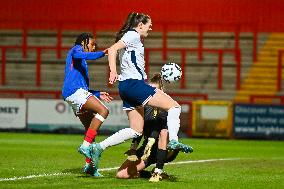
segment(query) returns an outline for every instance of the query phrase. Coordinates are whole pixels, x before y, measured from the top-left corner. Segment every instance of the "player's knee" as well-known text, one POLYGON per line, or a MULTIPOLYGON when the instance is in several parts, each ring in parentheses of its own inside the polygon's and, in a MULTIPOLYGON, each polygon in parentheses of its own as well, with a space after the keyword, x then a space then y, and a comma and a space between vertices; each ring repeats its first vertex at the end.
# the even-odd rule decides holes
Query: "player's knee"
POLYGON ((133 136, 133 138, 136 138, 142 135, 143 131, 143 129, 141 130, 136 130, 138 129, 135 130, 131 128, 130 127, 131 131, 131 132, 133 136))
POLYGON ((104 108, 101 112, 100 114, 105 118, 107 117, 109 113, 109 109, 108 108, 104 108))
POLYGON ((102 122, 104 122, 107 117, 109 113, 109 110, 107 109, 105 109, 101 111, 100 112, 95 114, 95 118, 101 121, 102 122))
POLYGON ((174 107, 173 105, 170 109, 174 108, 178 108, 181 109, 181 107, 179 103, 175 101, 174 103, 174 107))
POLYGON ((174 106, 168 110, 168 118, 175 118, 180 116, 181 110, 181 106, 179 105, 175 106, 174 106))
POLYGON ((168 110, 168 111, 173 108, 178 107, 180 107, 180 104, 176 101, 172 99, 169 103, 168 110))
POLYGON ((99 111, 99 112, 95 114, 95 118, 101 121, 101 122, 105 122, 104 121, 107 117, 109 113, 109 110, 106 108, 103 109, 99 111))

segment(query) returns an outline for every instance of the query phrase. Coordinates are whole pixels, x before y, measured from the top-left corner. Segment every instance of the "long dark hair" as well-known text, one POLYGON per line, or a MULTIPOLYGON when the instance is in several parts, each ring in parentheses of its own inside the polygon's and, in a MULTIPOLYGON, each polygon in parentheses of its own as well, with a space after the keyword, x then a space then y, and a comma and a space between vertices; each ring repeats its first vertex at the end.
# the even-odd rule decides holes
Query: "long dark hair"
POLYGON ((94 37, 92 36, 94 35, 87 33, 82 33, 76 38, 75 45, 82 45, 82 41, 84 44, 83 48, 85 49, 86 48, 88 49, 89 39, 94 37))
POLYGON ((150 18, 151 17, 142 13, 139 13, 133 12, 129 14, 125 22, 119 31, 116 35, 116 39, 115 42, 119 41, 126 32, 130 29, 137 27, 140 22, 143 22, 141 23, 146 24, 149 20, 150 18))

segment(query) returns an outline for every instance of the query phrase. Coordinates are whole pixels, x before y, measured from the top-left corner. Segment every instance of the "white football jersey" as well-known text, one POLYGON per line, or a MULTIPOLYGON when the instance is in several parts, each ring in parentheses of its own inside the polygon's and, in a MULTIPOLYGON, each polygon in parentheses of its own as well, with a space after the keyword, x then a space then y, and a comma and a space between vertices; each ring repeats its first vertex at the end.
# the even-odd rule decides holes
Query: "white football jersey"
POLYGON ((138 32, 134 30, 130 30, 119 40, 121 41, 125 44, 126 48, 119 51, 119 57, 121 72, 119 79, 121 81, 128 79, 134 79, 143 80, 147 79, 147 76, 145 72, 144 48, 144 47, 141 41, 140 36, 138 32))

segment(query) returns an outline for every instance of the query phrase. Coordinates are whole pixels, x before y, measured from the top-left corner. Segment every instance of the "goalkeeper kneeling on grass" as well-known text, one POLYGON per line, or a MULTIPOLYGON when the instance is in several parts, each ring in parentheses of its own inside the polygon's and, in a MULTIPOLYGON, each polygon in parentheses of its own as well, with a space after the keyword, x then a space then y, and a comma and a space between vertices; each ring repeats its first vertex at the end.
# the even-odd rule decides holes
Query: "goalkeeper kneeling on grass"
MULTIPOLYGON (((128 157, 126 161, 122 164, 117 173, 117 178, 135 178, 140 177, 140 172, 144 169, 152 164, 157 164, 153 172, 149 181, 152 182, 157 182, 169 176, 163 171, 164 164, 174 160, 180 151, 186 153, 190 153, 194 150, 189 146, 184 145, 179 148, 175 150, 167 150, 168 139, 167 120, 167 112, 150 106, 145 106, 144 111, 144 115, 145 119, 143 132, 144 140, 142 145, 137 151, 137 148, 143 136, 133 139, 130 150, 125 153, 128 157)), ((162 89, 163 85, 160 74, 155 74, 150 81, 150 85, 162 89)))

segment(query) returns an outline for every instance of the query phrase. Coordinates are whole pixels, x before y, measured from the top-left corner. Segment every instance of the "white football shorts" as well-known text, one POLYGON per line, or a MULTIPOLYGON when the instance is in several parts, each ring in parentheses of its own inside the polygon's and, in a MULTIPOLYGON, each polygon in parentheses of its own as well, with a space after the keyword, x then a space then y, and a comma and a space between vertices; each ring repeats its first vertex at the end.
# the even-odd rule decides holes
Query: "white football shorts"
POLYGON ((93 94, 81 88, 74 93, 66 98, 65 100, 72 108, 76 116, 77 115, 81 113, 82 113, 81 110, 82 107, 91 96, 93 96, 93 94))

